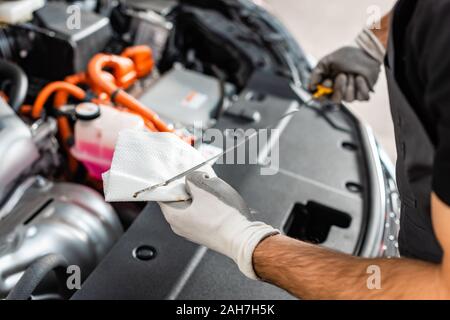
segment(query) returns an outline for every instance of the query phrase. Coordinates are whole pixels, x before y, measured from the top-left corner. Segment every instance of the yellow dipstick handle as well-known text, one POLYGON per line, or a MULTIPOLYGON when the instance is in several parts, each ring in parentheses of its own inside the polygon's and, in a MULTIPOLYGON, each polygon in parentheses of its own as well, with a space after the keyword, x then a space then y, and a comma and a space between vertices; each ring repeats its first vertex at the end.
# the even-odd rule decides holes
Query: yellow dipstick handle
POLYGON ((318 99, 323 97, 326 96, 330 95, 333 93, 333 89, 325 86, 323 85, 317 85, 317 89, 315 93, 313 95, 314 99, 318 99))

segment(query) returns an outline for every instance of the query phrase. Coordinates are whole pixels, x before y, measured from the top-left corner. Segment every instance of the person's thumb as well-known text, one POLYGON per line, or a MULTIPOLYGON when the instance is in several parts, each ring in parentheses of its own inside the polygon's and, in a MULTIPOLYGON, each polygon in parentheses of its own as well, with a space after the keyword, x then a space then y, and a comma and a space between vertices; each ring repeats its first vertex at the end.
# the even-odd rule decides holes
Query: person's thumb
POLYGON ((234 208, 247 217, 250 215, 250 211, 246 203, 237 191, 224 181, 217 177, 209 177, 206 173, 197 171, 191 174, 186 177, 186 190, 191 195, 194 204, 198 202, 205 203, 205 197, 224 203, 226 206, 234 208))
POLYGON ((312 91, 316 90, 317 86, 318 85, 322 83, 325 79, 326 75, 325 69, 323 63, 319 62, 319 63, 313 70, 310 77, 309 89, 312 91))

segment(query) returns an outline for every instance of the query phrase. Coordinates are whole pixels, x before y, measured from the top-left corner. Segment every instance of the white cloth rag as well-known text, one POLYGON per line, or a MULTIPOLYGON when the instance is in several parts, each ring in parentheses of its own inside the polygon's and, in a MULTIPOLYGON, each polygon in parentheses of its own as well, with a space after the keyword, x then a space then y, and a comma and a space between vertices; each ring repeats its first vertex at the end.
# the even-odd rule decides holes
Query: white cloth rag
MULTIPOLYGON (((172 133, 153 133, 135 130, 125 130, 120 132, 116 146, 110 171, 103 174, 104 191, 106 202, 148 201, 169 202, 190 200, 190 196, 185 189, 185 177, 150 192, 142 193, 137 199, 133 198, 134 193, 143 189, 163 182, 205 161, 201 153, 172 133)), ((215 177, 215 173, 209 164, 198 170, 215 177)))

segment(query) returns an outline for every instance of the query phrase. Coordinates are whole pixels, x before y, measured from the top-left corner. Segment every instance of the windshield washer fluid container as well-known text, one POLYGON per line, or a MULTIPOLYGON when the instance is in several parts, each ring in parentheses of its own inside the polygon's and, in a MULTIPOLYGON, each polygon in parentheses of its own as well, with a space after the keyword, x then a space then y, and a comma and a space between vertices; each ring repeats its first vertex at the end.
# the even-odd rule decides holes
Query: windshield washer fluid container
POLYGON ((72 155, 78 160, 84 164, 87 169, 90 176, 101 181, 101 175, 110 169, 115 147, 118 137, 120 131, 126 129, 145 130, 145 124, 143 120, 140 116, 108 106, 92 104, 93 103, 83 103, 76 107, 76 114, 78 119, 75 125, 75 144, 71 151, 72 155))

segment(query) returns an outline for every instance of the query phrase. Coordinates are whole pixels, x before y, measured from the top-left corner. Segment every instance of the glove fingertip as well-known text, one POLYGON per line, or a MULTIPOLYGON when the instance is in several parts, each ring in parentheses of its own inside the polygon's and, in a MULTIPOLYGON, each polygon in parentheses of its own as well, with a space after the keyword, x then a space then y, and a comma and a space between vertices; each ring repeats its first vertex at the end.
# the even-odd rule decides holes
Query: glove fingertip
POLYGON ((364 98, 363 94, 359 91, 356 93, 356 100, 359 101, 365 101, 364 98))
POLYGON ((356 92, 357 92, 356 88, 355 77, 354 75, 350 75, 348 78, 348 82, 346 90, 346 101, 349 102, 354 102, 356 97, 356 92))
POLYGON ((372 91, 369 86, 367 81, 364 77, 360 76, 359 75, 356 79, 356 89, 359 95, 360 95, 360 99, 358 100, 364 101, 368 101, 370 98, 370 92, 372 92, 372 91))
POLYGON ((332 102, 336 104, 338 104, 342 103, 343 99, 341 94, 337 92, 336 92, 332 95, 331 100, 332 102))
POLYGON ((342 103, 343 100, 345 95, 346 85, 347 87, 348 78, 345 74, 341 73, 335 78, 334 82, 334 86, 333 88, 334 92, 331 98, 333 102, 333 103, 338 104, 342 103))

